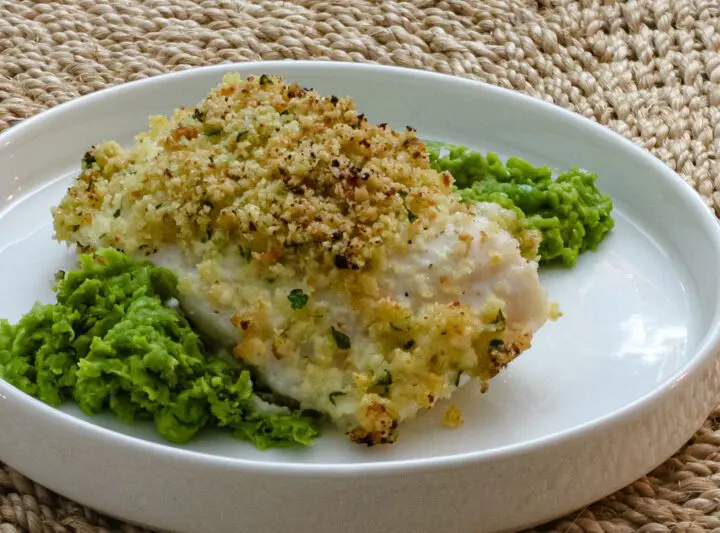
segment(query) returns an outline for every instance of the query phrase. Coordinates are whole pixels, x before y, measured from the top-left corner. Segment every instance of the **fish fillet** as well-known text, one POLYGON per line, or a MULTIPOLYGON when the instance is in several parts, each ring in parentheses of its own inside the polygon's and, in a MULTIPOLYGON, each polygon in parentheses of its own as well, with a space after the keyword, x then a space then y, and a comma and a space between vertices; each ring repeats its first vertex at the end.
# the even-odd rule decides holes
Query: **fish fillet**
POLYGON ((231 349, 269 388, 327 416, 355 442, 371 445, 396 441, 398 423, 450 396, 465 380, 476 379, 483 385, 530 345, 533 335, 548 318, 549 306, 531 251, 537 249, 537 234, 517 232, 515 215, 493 204, 462 204, 452 192, 452 176, 431 170, 425 146, 410 127, 403 131, 369 123, 348 98, 326 97, 275 77, 229 75, 196 107, 177 110, 172 117, 151 117, 149 127, 128 150, 111 140, 93 147, 83 157, 83 170, 53 213, 56 238, 86 251, 110 246, 169 268, 178 274, 181 305, 199 329, 231 349))

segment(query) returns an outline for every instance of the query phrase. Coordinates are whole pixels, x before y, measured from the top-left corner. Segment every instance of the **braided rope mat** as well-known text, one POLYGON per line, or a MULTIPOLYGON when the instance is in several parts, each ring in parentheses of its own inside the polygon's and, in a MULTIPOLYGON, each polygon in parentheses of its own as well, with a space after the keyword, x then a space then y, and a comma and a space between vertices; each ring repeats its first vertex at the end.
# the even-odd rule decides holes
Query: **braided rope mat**
MULTIPOLYGON (((595 120, 636 141, 681 174, 713 210, 720 212, 720 0, 463 0, 390 2, 381 0, 298 1, 168 0, 71 0, 52 2, 0 0, 0 131, 44 109, 110 85, 201 65, 242 60, 327 58, 346 61, 376 62, 437 71, 478 79, 545 99, 595 120)), ((687 446, 646 477, 602 501, 537 530, 577 532, 611 532, 720 531, 720 409, 712 415, 687 446)), ((0 463, 0 533, 142 531, 136 527, 119 523, 54 494, 0 463)))

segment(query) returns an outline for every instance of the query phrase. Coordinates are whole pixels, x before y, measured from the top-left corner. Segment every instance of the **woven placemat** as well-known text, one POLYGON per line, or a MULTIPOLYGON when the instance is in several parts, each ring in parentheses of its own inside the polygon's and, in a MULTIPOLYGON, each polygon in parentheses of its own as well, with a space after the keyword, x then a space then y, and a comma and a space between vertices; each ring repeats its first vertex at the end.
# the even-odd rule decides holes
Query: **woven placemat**
MULTIPOLYGON (((376 62, 437 71, 478 79, 550 101, 595 120, 636 141, 681 174, 711 208, 720 214, 720 0, 571 1, 567 0, 416 0, 405 2, 346 0, 331 2, 300 0, 295 2, 214 0, 195 2, 184 0, 136 0, 41 2, 0 0, 0 131, 44 109, 108 86, 194 66, 243 60, 328 58, 343 61, 376 62)), ((720 531, 720 410, 713 414, 688 445, 651 474, 608 498, 538 530, 610 532, 720 531)), ((118 523, 48 491, 0 462, 0 533, 34 532, 142 531, 136 527, 118 523)), ((212 517, 208 517, 208 532, 212 531, 212 517)))

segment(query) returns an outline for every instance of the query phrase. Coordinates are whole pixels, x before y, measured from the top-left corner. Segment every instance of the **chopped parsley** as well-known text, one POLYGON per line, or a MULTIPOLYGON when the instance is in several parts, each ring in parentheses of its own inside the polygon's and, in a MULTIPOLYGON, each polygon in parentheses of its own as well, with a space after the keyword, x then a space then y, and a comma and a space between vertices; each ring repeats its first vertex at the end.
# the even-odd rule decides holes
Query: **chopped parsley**
POLYGON ((347 394, 346 393, 341 391, 334 391, 329 394, 329 400, 332 405, 336 405, 336 401, 335 398, 339 396, 343 396, 347 394))
POLYGON ((383 374, 376 379, 374 383, 375 385, 384 386, 388 386, 392 384, 393 380, 392 381, 392 376, 389 370, 386 369, 383 374))
POLYGON ((408 215, 408 219, 411 223, 418 219, 418 216, 408 209, 407 211, 408 215))
POLYGON ((89 151, 84 154, 82 161, 82 165, 84 169, 86 169, 90 167, 95 163, 96 163, 96 159, 94 155, 89 151))
POLYGON ((503 340, 497 339, 492 339, 489 344, 490 348, 494 350, 498 350, 502 348, 504 344, 503 340))
POLYGON ((309 297, 302 289, 292 289, 287 297, 290 302, 292 309, 302 309, 308 303, 309 297))
POLYGON ((248 247, 243 247, 241 244, 238 248, 241 256, 245 261, 250 262, 252 258, 252 252, 250 248, 248 247))
POLYGON ((223 130, 222 127, 209 127, 204 130, 204 134, 207 136, 215 136, 221 134, 223 130))
POLYGON ((193 112, 192 117, 194 119, 200 122, 203 122, 205 117, 205 113, 196 108, 193 112))
POLYGON ((374 386, 381 387, 384 389, 383 392, 384 396, 388 394, 390 385, 392 385, 393 381, 392 375, 389 370, 386 369, 382 375, 376 378, 374 382, 374 386))
POLYGON ((331 326, 331 332, 334 340, 336 344, 339 349, 350 349, 351 345, 351 341, 349 336, 342 332, 338 330, 333 326, 331 326))
POLYGON ((463 375, 463 371, 458 371, 455 381, 455 387, 458 387, 462 376, 463 375))

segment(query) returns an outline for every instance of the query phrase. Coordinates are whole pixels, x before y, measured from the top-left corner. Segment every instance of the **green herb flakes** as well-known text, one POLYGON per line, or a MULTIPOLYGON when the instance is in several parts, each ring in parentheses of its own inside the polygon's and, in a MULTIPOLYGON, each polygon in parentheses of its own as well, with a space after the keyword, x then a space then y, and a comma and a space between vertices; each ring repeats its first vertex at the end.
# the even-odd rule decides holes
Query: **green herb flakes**
POLYGON ((349 336, 342 332, 337 329, 333 326, 331 328, 331 332, 334 340, 338 348, 345 350, 351 348, 351 341, 349 336))
POLYGON ((83 170, 89 169, 92 165, 96 163, 96 157, 89 151, 84 154, 84 155, 82 159, 82 165, 81 165, 83 170))
POLYGON ((329 400, 332 405, 336 405, 336 398, 339 397, 344 396, 347 394, 345 392, 339 391, 334 391, 329 394, 329 400))
POLYGON ((302 309, 308 303, 309 297, 308 295, 304 293, 302 289, 294 289, 290 291, 287 297, 291 305, 291 309, 302 309))
POLYGON ((404 350, 409 350, 413 348, 415 344, 415 341, 411 339, 411 340, 408 341, 402 346, 404 350))
POLYGON ((203 132, 206 136, 211 137, 215 136, 220 135, 223 131, 222 127, 206 127, 203 132))
POLYGON ((241 256, 246 262, 250 262, 252 258, 252 251, 249 247, 239 246, 238 248, 241 256))

